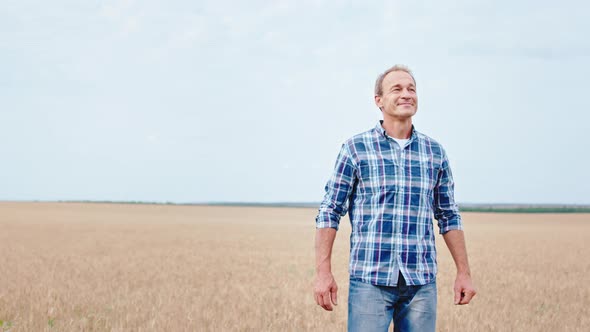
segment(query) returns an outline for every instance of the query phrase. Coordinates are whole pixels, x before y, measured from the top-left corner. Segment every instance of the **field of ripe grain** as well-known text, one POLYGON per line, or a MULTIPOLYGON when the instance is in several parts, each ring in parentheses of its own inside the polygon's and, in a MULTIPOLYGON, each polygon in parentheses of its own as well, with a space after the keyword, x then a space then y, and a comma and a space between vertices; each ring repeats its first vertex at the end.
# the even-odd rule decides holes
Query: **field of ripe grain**
MULTIPOLYGON (((314 274, 314 209, 280 208, 51 203, 0 203, 0 331, 345 331, 348 278, 347 272, 349 224, 347 216, 337 236, 333 256, 333 270, 340 288, 339 305, 334 312, 325 312, 314 303, 311 287, 314 274)), ((437 238, 439 250, 439 299, 437 329, 441 331, 584 331, 590 326, 590 214, 486 214, 464 213, 464 219, 472 272, 479 293, 470 305, 458 307, 452 304, 453 263, 441 237, 437 238)))

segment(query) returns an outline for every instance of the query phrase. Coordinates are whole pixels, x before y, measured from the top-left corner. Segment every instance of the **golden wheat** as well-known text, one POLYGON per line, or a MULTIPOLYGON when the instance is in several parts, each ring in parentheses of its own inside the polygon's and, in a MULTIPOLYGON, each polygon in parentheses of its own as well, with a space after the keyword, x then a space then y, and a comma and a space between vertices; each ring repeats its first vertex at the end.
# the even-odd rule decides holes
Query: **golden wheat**
MULTIPOLYGON (((348 218, 344 219, 336 240, 333 256, 333 270, 340 288, 339 305, 334 312, 326 312, 315 305, 311 289, 314 273, 314 209, 52 203, 0 203, 0 331, 344 331, 346 327, 348 237, 350 233, 348 218)), ((437 329, 443 331, 581 331, 590 326, 590 291, 587 274, 590 269, 590 246, 585 244, 590 235, 590 214, 530 214, 484 214, 464 213, 466 236, 472 271, 479 293, 469 306, 453 306, 452 299, 453 263, 441 237, 438 237, 439 263, 439 299, 437 329)))

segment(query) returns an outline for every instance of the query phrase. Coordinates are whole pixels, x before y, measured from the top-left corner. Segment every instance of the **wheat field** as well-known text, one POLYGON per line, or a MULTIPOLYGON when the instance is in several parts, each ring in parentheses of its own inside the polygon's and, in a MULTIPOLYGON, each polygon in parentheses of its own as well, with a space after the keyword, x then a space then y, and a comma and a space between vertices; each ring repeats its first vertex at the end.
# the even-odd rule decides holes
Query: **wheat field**
MULTIPOLYGON (((333 271, 339 286, 339 305, 334 312, 326 312, 316 305, 313 299, 315 209, 289 208, 52 203, 0 203, 0 331, 346 331, 348 281, 347 266, 350 228, 348 217, 344 218, 336 239, 333 255, 333 271)), ((437 331, 588 331, 590 326, 590 244, 590 214, 489 214, 463 213, 473 278, 479 293, 469 306, 454 306, 452 295, 454 265, 441 237, 437 237, 439 263, 437 331)))

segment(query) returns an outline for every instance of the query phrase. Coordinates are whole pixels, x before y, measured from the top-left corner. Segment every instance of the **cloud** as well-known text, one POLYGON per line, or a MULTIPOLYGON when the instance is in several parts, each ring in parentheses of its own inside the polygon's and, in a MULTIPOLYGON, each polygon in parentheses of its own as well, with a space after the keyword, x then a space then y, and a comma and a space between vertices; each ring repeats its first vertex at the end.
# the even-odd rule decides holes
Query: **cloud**
POLYGON ((103 0, 99 2, 98 9, 101 16, 114 20, 118 20, 123 18, 133 9, 136 2, 135 0, 103 0))
POLYGON ((431 3, 427 7, 417 2, 392 2, 385 6, 384 15, 384 22, 380 32, 385 38, 389 38, 392 47, 421 48, 427 47, 437 54, 476 56, 510 56, 540 58, 559 58, 581 56, 588 56, 590 52, 590 41, 581 31, 590 31, 590 24, 583 13, 587 12, 590 6, 584 2, 546 3, 525 2, 509 3, 505 1, 495 2, 491 5, 480 4, 476 5, 466 1, 454 1, 455 2, 431 3))

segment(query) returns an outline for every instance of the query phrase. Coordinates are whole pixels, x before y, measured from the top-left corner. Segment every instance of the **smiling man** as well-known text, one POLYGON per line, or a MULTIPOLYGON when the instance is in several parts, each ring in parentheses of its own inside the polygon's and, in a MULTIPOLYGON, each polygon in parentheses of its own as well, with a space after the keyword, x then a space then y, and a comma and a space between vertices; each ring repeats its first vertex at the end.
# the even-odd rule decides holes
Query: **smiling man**
POLYGON ((348 331, 387 331, 393 319, 395 331, 435 331, 437 298, 436 283, 437 268, 433 216, 456 264, 457 272, 454 287, 454 304, 468 304, 476 292, 472 284, 461 220, 454 198, 454 184, 448 159, 442 146, 431 138, 415 130, 411 119, 417 110, 416 82, 410 70, 406 66, 396 65, 379 76, 375 86, 375 102, 382 112, 384 118, 372 129, 352 137, 343 144, 337 159, 334 172, 326 186, 326 192, 316 219, 316 276, 314 291, 316 303, 330 312, 337 303, 337 284, 331 272, 331 252, 341 217, 348 212, 352 227, 349 270, 350 278, 348 305, 348 331))

